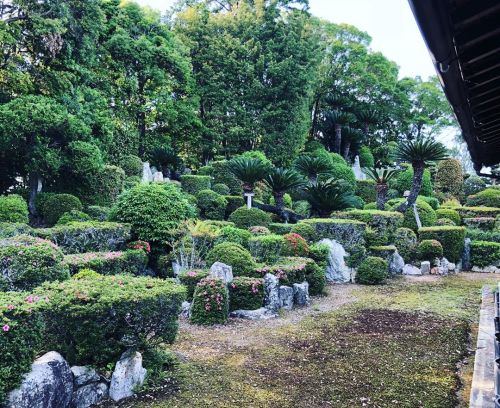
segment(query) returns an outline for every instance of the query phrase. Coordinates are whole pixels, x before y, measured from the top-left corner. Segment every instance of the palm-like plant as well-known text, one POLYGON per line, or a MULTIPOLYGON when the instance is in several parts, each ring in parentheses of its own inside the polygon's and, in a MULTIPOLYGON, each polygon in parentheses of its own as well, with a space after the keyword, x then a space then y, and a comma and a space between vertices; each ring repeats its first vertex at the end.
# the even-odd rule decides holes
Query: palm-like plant
POLYGON ((284 195, 286 192, 300 188, 305 185, 305 181, 302 175, 293 169, 273 168, 263 181, 272 190, 272 194, 275 200, 276 208, 277 206, 281 212, 285 208, 284 199, 284 195))
POLYGON ((362 131, 353 127, 349 127, 344 129, 343 134, 343 155, 344 159, 348 160, 348 158, 352 145, 356 146, 360 144, 359 143, 365 136, 362 131))
POLYGON ((343 184, 338 181, 331 179, 324 181, 319 181, 316 183, 308 186, 305 190, 307 195, 307 199, 313 209, 317 212, 320 217, 328 218, 333 211, 344 209, 354 205, 355 203, 355 198, 353 194, 343 186, 343 184))
POLYGON ((366 109, 362 109, 358 110, 355 114, 358 121, 361 125, 365 136, 368 136, 370 126, 377 124, 380 119, 380 117, 377 111, 373 109, 368 108, 366 109))
POLYGON ((409 195, 406 201, 401 204, 396 210, 404 213, 408 207, 414 206, 422 185, 423 174, 426 166, 431 162, 443 160, 447 158, 447 149, 443 144, 429 138, 418 139, 399 144, 395 153, 395 159, 399 161, 411 163, 414 173, 412 187, 409 195))
POLYGON ((305 177, 307 177, 312 184, 316 183, 318 176, 324 174, 328 173, 331 168, 331 164, 328 160, 323 157, 317 157, 309 155, 304 154, 297 157, 294 164, 295 169, 301 174, 305 177))
POLYGON ((342 134, 342 128, 347 127, 356 120, 353 114, 337 110, 333 110, 325 113, 325 126, 330 129, 333 129, 335 134, 334 141, 334 152, 341 154, 342 134))
POLYGON ((169 147, 160 147, 154 149, 151 154, 151 159, 152 163, 158 167, 163 173, 166 177, 171 178, 173 173, 174 173, 182 167, 182 161, 173 149, 169 147))
POLYGON ((388 183, 391 179, 397 175, 398 170, 387 168, 379 168, 381 169, 375 167, 371 168, 364 168, 363 170, 366 175, 370 179, 374 180, 376 184, 376 201, 378 210, 384 210, 384 206, 386 201, 386 197, 388 189, 388 183))
POLYGON ((256 158, 238 157, 228 161, 228 169, 235 177, 239 179, 242 184, 242 187, 245 193, 253 193, 255 183, 262 180, 267 174, 269 170, 268 165, 261 160, 256 158))

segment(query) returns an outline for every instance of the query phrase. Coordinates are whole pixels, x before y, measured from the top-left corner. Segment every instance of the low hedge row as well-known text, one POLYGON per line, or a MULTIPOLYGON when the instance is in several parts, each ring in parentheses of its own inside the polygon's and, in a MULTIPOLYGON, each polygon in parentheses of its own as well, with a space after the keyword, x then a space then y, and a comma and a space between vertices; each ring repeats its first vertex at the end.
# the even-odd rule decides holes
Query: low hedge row
POLYGON ((394 211, 366 210, 350 210, 352 211, 343 212, 337 215, 337 217, 357 220, 365 223, 382 235, 387 236, 388 240, 392 240, 393 235, 396 229, 402 225, 404 218, 401 213, 394 211))
POLYGON ((367 225, 363 222, 355 220, 344 219, 314 218, 300 221, 299 225, 302 224, 312 226, 318 237, 333 239, 342 244, 349 253, 349 249, 357 245, 364 245, 364 237, 367 225))
POLYGON ((471 262, 472 266, 484 267, 491 265, 498 265, 500 261, 500 243, 496 242, 480 241, 471 241, 471 262))
POLYGON ((440 242, 443 247, 443 256, 453 262, 458 262, 462 256, 464 249, 464 242, 466 230, 465 227, 443 226, 436 226, 434 227, 424 227, 419 229, 418 233, 420 240, 436 240, 440 242))
POLYGON ((456 209, 462 218, 487 217, 495 217, 500 215, 500 208, 490 207, 462 207, 456 209))
POLYGON ((92 252, 77 254, 66 255, 64 258, 64 264, 68 266, 71 276, 83 269, 91 269, 102 275, 110 275, 125 274, 140 275, 144 273, 148 260, 147 254, 142 249, 136 250, 115 251, 107 252, 92 252))
POLYGON ((182 189, 186 192, 190 194, 195 195, 199 192, 203 190, 209 190, 211 186, 211 177, 202 175, 182 175, 180 178, 182 189))

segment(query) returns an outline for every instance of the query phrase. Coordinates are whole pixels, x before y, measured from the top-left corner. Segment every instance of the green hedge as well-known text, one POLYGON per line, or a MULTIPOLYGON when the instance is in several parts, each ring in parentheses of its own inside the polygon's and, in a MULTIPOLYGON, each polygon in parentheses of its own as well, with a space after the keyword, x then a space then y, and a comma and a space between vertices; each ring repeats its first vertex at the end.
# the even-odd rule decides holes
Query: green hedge
POLYGON ((39 285, 45 281, 64 280, 69 278, 68 268, 63 261, 65 257, 58 247, 49 241, 25 235, 20 235, 16 237, 0 240, 0 290, 30 290, 39 285))
POLYGON ((248 244, 249 240, 253 235, 247 230, 231 226, 227 226, 219 229, 219 235, 216 242, 218 243, 227 242, 231 242, 236 243, 248 249, 248 244))
POLYGON ((211 186, 211 176, 195 175, 182 175, 180 178, 182 189, 187 193, 195 195, 199 192, 203 190, 209 190, 211 186))
POLYGON ((291 232, 291 231, 295 224, 283 223, 272 223, 268 225, 271 232, 276 234, 283 235, 291 232))
POLYGON ((443 248, 442 244, 438 241, 434 239, 423 239, 419 244, 417 248, 417 256, 420 261, 430 261, 432 265, 436 266, 436 259, 441 259, 443 256, 443 248))
POLYGON ((282 235, 272 234, 267 235, 260 235, 251 237, 248 242, 250 253, 260 262, 265 262, 272 263, 277 261, 281 255, 284 249, 285 244, 285 240, 282 235))
POLYGON ((251 275, 255 268, 255 262, 250 253, 250 252, 240 245, 232 242, 223 242, 225 243, 218 244, 208 252, 206 261, 209 268, 214 262, 221 262, 232 267, 233 275, 236 276, 251 276, 251 275))
POLYGON ((0 222, 0 239, 13 237, 17 235, 34 235, 34 230, 28 224, 20 223, 0 222))
POLYGON ((388 276, 388 266, 387 261, 379 257, 370 256, 363 260, 357 271, 355 279, 357 283, 369 285, 375 285, 384 283, 388 276))
POLYGON ((464 249, 464 242, 466 230, 464 227, 442 226, 436 226, 432 227, 424 227, 419 229, 418 233, 420 240, 437 240, 443 245, 443 256, 452 262, 458 262, 462 257, 464 249))
POLYGON ((200 270, 192 270, 188 271, 181 272, 178 276, 180 283, 186 287, 187 300, 190 301, 192 300, 197 284, 204 278, 208 277, 209 273, 208 271, 200 270))
POLYGON ((479 267, 484 267, 492 265, 498 265, 500 261, 500 243, 496 242, 478 241, 471 241, 471 265, 479 267))
POLYGON ((460 214, 456 210, 449 208, 440 208, 436 210, 436 213, 437 219, 441 219, 445 218, 450 220, 454 222, 457 226, 461 224, 461 218, 460 214))
POLYGON ((147 254, 142 250, 128 250, 124 251, 98 252, 92 252, 66 255, 64 258, 64 264, 68 266, 72 276, 83 269, 91 269, 102 275, 110 275, 125 274, 140 275, 144 273, 148 260, 147 254))
POLYGON ((26 201, 20 196, 16 194, 5 196, 0 196, 0 222, 25 223, 25 224, 29 222, 28 213, 28 207, 26 201))
POLYGON ((255 208, 240 207, 233 212, 229 217, 229 221, 234 222, 236 227, 241 228, 248 228, 252 226, 261 226, 268 227, 271 223, 271 216, 267 213, 262 210, 255 208))
POLYGON ((466 204, 467 206, 476 207, 482 206, 487 207, 500 207, 500 190, 493 188, 488 188, 475 194, 468 196, 466 204))
POLYGON ((355 194, 363 199, 367 203, 376 201, 376 184, 374 180, 356 180, 356 190, 355 194))
MULTIPOLYGON (((422 226, 426 227, 434 225, 437 219, 436 213, 432 207, 426 202, 419 197, 416 202, 417 208, 422 226)), ((403 227, 410 228, 417 232, 417 226, 414 214, 413 208, 408 208, 404 214, 403 227)), ((387 202, 388 209, 393 210, 397 208, 400 204, 407 199, 394 199, 387 202)))
POLYGON ((50 240, 59 246, 64 253, 69 254, 76 253, 109 251, 120 250, 131 237, 130 225, 111 222, 103 222, 92 221, 88 222, 74 222, 64 225, 57 225, 51 228, 34 230, 39 237, 50 240))
POLYGON ((290 232, 293 233, 297 234, 301 236, 309 243, 313 243, 317 241, 318 240, 318 236, 314 227, 311 225, 303 223, 298 223, 293 225, 290 232))
POLYGON ((42 305, 42 311, 46 324, 45 349, 58 350, 68 361, 71 365, 92 365, 103 368, 117 361, 121 354, 129 348, 144 351, 160 343, 172 343, 176 337, 178 326, 177 319, 181 309, 181 304, 185 297, 185 288, 170 281, 144 277, 134 277, 127 275, 119 275, 77 280, 71 279, 62 283, 48 283, 36 289, 35 294, 41 297, 49 296, 50 301, 42 305))
POLYGON ((246 277, 237 277, 228 285, 229 291, 229 311, 240 310, 254 310, 262 307, 264 299, 264 283, 262 279, 246 277))
POLYGON ((357 220, 365 223, 376 231, 381 235, 387 237, 387 241, 391 241, 396 229, 402 225, 404 218, 401 213, 394 211, 366 210, 352 210, 345 212, 339 213, 335 216, 337 217, 357 220))
POLYGON ((303 220, 298 223, 312 226, 315 230, 318 239, 328 238, 333 239, 342 244, 349 253, 349 249, 357 245, 364 245, 364 235, 367 227, 366 223, 357 220, 341 219, 315 218, 303 220))
POLYGON ((477 229, 472 228, 468 228, 466 231, 466 237, 470 238, 471 240, 482 241, 500 242, 500 229, 495 229, 491 231, 485 231, 477 229))
POLYGON ((202 190, 196 193, 197 205, 200 210, 200 216, 205 219, 218 220, 223 220, 225 216, 225 213, 227 205, 227 200, 221 195, 211 190, 202 190))
POLYGON ((394 242, 398 250, 398 253, 402 256, 404 260, 408 263, 416 258, 416 250, 418 243, 417 237, 415 233, 412 229, 402 227, 396 230, 394 236, 394 242))
POLYGON ((92 179, 92 195, 89 200, 93 204, 101 206, 110 206, 115 202, 120 193, 124 190, 125 178, 125 172, 119 167, 111 165, 105 165, 92 179))
POLYGON ((462 218, 487 217, 495 217, 500 215, 500 208, 490 207, 462 207, 460 208, 456 208, 462 218))
POLYGON ((78 198, 70 194, 55 194, 49 196, 46 201, 43 205, 43 211, 42 215, 44 219, 47 224, 52 225, 56 224, 56 223, 63 214, 72 210, 82 211, 83 207, 82 204, 78 198))
POLYGON ((229 306, 229 296, 226 284, 220 279, 209 277, 201 280, 197 285, 194 294, 191 312, 190 321, 195 324, 204 325, 223 324, 228 320, 229 306))
POLYGON ((475 217, 473 218, 464 218, 463 220, 463 224, 468 228, 474 228, 483 230, 488 231, 490 231, 494 229, 496 224, 496 218, 492 217, 475 217))

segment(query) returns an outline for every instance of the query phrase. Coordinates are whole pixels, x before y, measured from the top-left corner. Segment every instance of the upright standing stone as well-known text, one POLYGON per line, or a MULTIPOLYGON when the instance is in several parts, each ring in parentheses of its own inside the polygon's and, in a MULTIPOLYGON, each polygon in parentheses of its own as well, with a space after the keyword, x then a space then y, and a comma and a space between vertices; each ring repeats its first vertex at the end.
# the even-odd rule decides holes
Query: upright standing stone
POLYGON ((163 173, 158 171, 153 174, 153 181, 156 182, 164 182, 164 180, 163 173))
POLYGON ((107 383, 102 382, 95 383, 91 383, 80 387, 73 393, 73 397, 71 405, 71 408, 87 408, 105 399, 109 396, 107 383))
POLYGON ((142 181, 145 182, 151 182, 153 179, 153 174, 151 170, 150 166, 148 162, 144 162, 143 165, 143 170, 142 181))
POLYGON ((404 259, 400 255, 397 250, 393 253, 393 254, 390 259, 389 266, 389 273, 394 274, 401 274, 403 270, 405 263, 404 259))
POLYGON ((430 274, 431 268, 430 262, 428 261, 425 261, 421 262, 421 272, 423 275, 430 274))
POLYGON ((114 371, 112 375, 109 393, 110 398, 116 401, 132 396, 135 388, 143 384, 147 370, 142 367, 142 355, 137 352, 124 352, 117 363, 114 371))
POLYGON ((462 256, 461 269, 462 270, 466 271, 470 271, 473 265, 471 265, 471 239, 469 238, 465 238, 464 243, 464 251, 462 256))
POLYGON ((292 287, 286 286, 280 286, 279 290, 280 306, 282 308, 287 309, 285 310, 290 310, 293 308, 294 292, 292 287))
POLYGON ((302 282, 304 283, 296 284, 298 283, 293 284, 294 297, 294 301, 295 305, 300 306, 305 306, 309 305, 310 301, 308 288, 309 286, 308 282, 302 282))
POLYGON ((264 286, 265 294, 264 305, 268 308, 273 311, 279 310, 280 306, 279 289, 279 280, 274 274, 267 273, 264 277, 264 286))
POLYGON ((233 280, 232 266, 225 264, 221 262, 216 262, 211 266, 210 271, 210 276, 222 279, 226 284, 232 282, 233 280))

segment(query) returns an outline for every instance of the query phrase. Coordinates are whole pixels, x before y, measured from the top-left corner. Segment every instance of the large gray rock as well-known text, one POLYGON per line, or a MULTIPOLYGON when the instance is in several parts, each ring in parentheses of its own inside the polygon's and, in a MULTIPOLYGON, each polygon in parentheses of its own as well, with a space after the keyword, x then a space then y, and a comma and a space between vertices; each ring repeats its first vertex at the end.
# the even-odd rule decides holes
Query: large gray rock
POLYGON ((442 275, 448 275, 449 271, 449 264, 448 260, 444 257, 440 260, 438 267, 439 265, 439 274, 442 275))
POLYGON ((164 180, 163 173, 158 171, 153 174, 153 181, 156 182, 164 182, 164 180))
POLYGON ((461 265, 461 269, 465 271, 469 271, 472 267, 471 262, 471 239, 469 238, 465 238, 464 243, 464 251, 462 255, 461 265))
POLYGON ((116 401, 132 396, 135 388, 143 384, 147 370, 142 367, 142 355, 138 352, 124 352, 117 363, 114 371, 112 375, 109 393, 110 398, 116 401))
POLYGON ((74 392, 71 404, 71 408, 87 408, 103 400, 108 398, 109 393, 107 384, 103 382, 98 382, 85 385, 79 388, 74 392))
POLYGON ((71 369, 74 379, 74 383, 76 387, 82 386, 91 383, 100 381, 100 377, 95 370, 90 367, 84 366, 72 366, 71 369))
POLYGON ((264 286, 265 294, 264 305, 271 310, 275 311, 279 310, 280 306, 279 287, 279 280, 274 274, 267 273, 264 277, 264 286))
POLYGON ((230 316, 232 317, 250 320, 265 320, 278 317, 278 314, 276 312, 264 307, 254 310, 237 310, 230 312, 230 316))
POLYGON ((473 266, 472 269, 473 272, 486 273, 500 273, 500 268, 497 267, 493 265, 483 267, 473 266))
POLYGON ((181 305, 181 316, 186 317, 184 318, 189 318, 191 313, 191 308, 192 304, 191 303, 187 301, 183 301, 181 305))
POLYGON ((211 266, 210 271, 210 276, 222 279, 225 283, 229 283, 233 281, 233 276, 232 267, 228 265, 221 262, 216 262, 211 266))
POLYGON ((431 265, 429 261, 425 261, 421 262, 421 272, 423 275, 430 274, 431 269, 431 265))
POLYGON ((29 373, 25 375, 20 387, 9 393, 6 406, 9 408, 64 408, 68 407, 72 399, 73 387, 73 376, 69 365, 59 353, 53 351, 47 353, 35 360, 29 373))
POLYGON ((297 284, 297 283, 293 284, 294 300, 295 305, 300 306, 305 306, 309 305, 310 301, 308 288, 309 286, 308 282, 302 282, 304 283, 297 284))
POLYGON ((400 255, 397 250, 392 255, 390 258, 389 263, 389 273, 394 274, 402 274, 405 263, 404 259, 400 255))
POLYGON ((417 267, 410 264, 406 264, 403 269, 403 274, 406 275, 422 275, 422 271, 417 267))
POLYGON ((149 182, 153 181, 153 175, 152 171, 148 162, 144 162, 143 165, 143 172, 142 181, 145 182, 149 182))
POLYGON ((286 310, 290 310, 293 308, 294 294, 293 288, 288 286, 280 286, 279 290, 280 306, 280 307, 285 309, 286 310))

